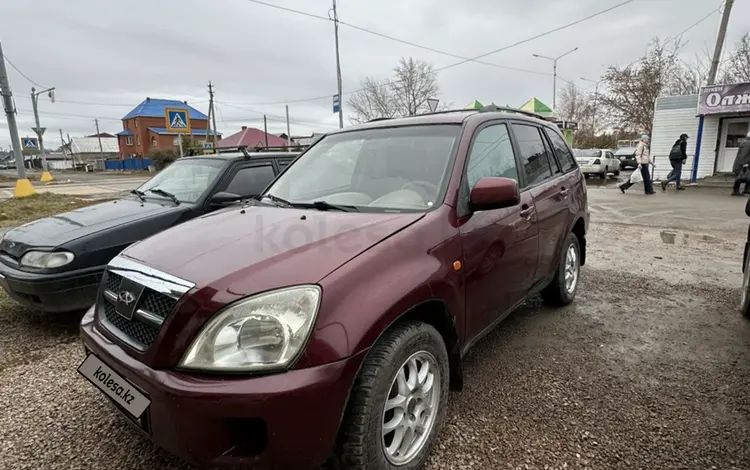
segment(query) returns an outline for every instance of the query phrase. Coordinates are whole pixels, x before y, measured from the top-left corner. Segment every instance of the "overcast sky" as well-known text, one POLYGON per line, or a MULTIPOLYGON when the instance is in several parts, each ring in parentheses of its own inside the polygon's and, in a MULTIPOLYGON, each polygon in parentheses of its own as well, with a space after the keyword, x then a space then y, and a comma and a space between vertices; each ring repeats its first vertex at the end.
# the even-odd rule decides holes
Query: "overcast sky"
MULTIPOLYGON (((284 103, 289 102, 293 135, 336 129, 338 120, 332 112, 331 96, 336 92, 333 23, 262 6, 246 0, 69 0, 0 0, 3 26, 0 36, 5 54, 28 78, 45 87, 56 87, 57 102, 40 99, 41 125, 47 127, 47 148, 60 145, 58 129, 73 136, 95 133, 94 118, 99 118, 101 130, 114 133, 122 129, 120 118, 147 96, 183 100, 207 113, 209 79, 215 84, 219 131, 228 136, 244 125, 262 128, 262 113, 269 115, 269 132, 285 132, 284 103)), ((463 56, 483 54, 587 16, 624 0, 337 0, 340 20, 428 47, 463 56)), ((490 56, 482 60, 508 66, 551 74, 552 63, 531 56, 535 53, 554 57, 577 46, 581 49, 559 61, 558 74, 584 88, 592 86, 579 77, 598 79, 608 64, 626 65, 639 57, 652 37, 667 37, 680 32, 719 6, 719 0, 635 0, 630 4, 570 28, 490 56)), ((519 106, 534 95, 551 106, 553 77, 468 63, 439 72, 440 99, 461 108, 473 100, 519 106)), ((364 76, 387 78, 401 56, 412 56, 431 61, 438 68, 455 63, 457 59, 364 33, 341 25, 340 36, 344 94, 357 88, 364 76)), ((32 135, 33 117, 29 93, 32 84, 12 67, 8 67, 17 108, 20 136, 32 135)), ((686 59, 713 45, 719 21, 718 12, 684 35, 686 59)), ((750 28, 750 1, 735 1, 729 28, 728 45, 750 28)), ((331 0, 265 0, 270 3, 326 17, 331 0)), ((8 148, 10 140, 5 120, 0 120, 0 147, 8 148)))

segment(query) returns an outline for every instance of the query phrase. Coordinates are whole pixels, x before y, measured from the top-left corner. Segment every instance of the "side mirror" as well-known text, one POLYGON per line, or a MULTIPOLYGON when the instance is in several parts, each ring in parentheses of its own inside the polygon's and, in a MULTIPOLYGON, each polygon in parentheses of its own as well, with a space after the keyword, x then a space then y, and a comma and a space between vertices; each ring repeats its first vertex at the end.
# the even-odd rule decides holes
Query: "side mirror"
POLYGON ((216 207, 220 207, 228 205, 242 199, 242 196, 233 193, 225 192, 218 192, 212 196, 209 202, 211 206, 216 207))
POLYGON ((497 209, 515 206, 520 203, 520 195, 518 185, 516 181, 512 179, 499 177, 486 177, 479 179, 471 191, 470 196, 471 208, 475 211, 480 211, 497 209))

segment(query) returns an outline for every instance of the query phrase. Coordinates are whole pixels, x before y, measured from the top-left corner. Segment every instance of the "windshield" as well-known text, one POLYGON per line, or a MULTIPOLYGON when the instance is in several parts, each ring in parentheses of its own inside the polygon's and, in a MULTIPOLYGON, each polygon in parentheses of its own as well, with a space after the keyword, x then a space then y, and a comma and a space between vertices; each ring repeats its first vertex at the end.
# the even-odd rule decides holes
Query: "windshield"
POLYGON ((621 157, 622 156, 631 156, 635 155, 635 148, 622 148, 620 149, 619 149, 615 152, 615 156, 621 157))
POLYGON ((162 190, 174 195, 179 202, 192 203, 197 201, 214 181, 226 162, 218 159, 179 159, 137 189, 147 197, 165 198, 164 194, 156 194, 151 190, 162 190))
POLYGON ((431 125, 381 129, 370 129, 336 134, 326 137, 302 156, 267 190, 266 194, 295 203, 308 203, 323 201, 332 204, 354 206, 362 210, 380 211, 425 210, 437 204, 449 174, 447 170, 453 148, 459 137, 461 129, 460 125, 431 125))
POLYGON ((573 154, 576 159, 587 159, 600 158, 602 153, 601 150, 593 149, 573 149, 573 154))

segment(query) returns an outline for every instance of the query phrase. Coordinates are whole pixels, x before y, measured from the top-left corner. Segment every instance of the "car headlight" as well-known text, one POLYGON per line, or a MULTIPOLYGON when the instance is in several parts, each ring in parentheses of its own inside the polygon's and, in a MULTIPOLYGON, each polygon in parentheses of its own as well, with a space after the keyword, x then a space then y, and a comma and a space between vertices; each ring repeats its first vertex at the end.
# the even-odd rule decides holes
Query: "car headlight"
POLYGON ((189 369, 213 371, 244 372, 286 368, 306 344, 316 318, 321 298, 321 288, 315 285, 306 285, 281 289, 249 297, 233 304, 216 314, 203 328, 191 344, 181 361, 180 366, 189 369))
POLYGON ((44 269, 51 269, 61 267, 68 264, 73 261, 74 257, 73 253, 63 251, 55 252, 33 251, 28 251, 21 259, 20 264, 23 266, 44 269))

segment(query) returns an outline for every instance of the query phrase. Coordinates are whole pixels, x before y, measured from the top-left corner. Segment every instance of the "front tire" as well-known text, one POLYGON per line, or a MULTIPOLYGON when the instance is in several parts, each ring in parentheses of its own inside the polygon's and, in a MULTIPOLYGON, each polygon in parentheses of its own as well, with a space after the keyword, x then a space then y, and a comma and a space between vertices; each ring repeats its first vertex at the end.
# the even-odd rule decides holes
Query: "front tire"
POLYGON ((750 319, 750 256, 748 256, 747 263, 744 270, 743 281, 740 304, 741 312, 746 318, 750 319))
POLYGON ((342 426, 337 456, 342 468, 357 470, 416 470, 424 464, 441 427, 445 416, 449 386, 449 360, 445 344, 439 332, 432 326, 419 322, 406 322, 395 326, 385 332, 369 352, 354 384, 342 426))
POLYGON ((543 300, 547 303, 554 306, 564 306, 569 304, 574 300, 578 287, 580 279, 580 267, 581 253, 579 240, 575 234, 570 233, 567 239, 561 254, 561 258, 553 280, 548 285, 541 293, 543 300))

